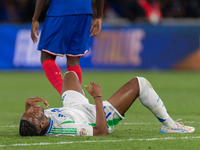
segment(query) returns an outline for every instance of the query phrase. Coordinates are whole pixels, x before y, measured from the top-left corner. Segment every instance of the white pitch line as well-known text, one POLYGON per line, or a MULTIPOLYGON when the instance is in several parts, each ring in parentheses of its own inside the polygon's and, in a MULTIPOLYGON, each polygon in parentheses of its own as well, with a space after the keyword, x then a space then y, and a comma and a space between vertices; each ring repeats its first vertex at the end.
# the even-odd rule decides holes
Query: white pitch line
POLYGON ((4 126, 0 126, 1 129, 3 127, 6 128, 4 127, 8 128, 12 128, 19 127, 19 125, 8 125, 4 126))
POLYGON ((148 141, 165 140, 172 140, 189 139, 200 139, 200 136, 192 137, 194 136, 189 137, 185 136, 186 137, 170 137, 158 138, 142 139, 136 139, 132 138, 128 139, 116 140, 99 140, 83 141, 70 141, 50 143, 30 143, 32 144, 24 143, 19 143, 7 145, 0 145, 0 147, 12 147, 29 146, 35 146, 48 145, 69 144, 86 143, 104 143, 115 142, 113 143, 117 142, 132 141, 148 141))

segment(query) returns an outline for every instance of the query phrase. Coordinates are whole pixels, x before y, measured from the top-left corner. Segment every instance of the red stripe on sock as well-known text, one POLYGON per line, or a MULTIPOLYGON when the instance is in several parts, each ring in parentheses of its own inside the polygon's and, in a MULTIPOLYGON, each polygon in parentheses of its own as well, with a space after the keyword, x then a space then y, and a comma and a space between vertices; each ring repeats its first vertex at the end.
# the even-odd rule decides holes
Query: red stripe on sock
POLYGON ((59 67, 57 65, 54 60, 50 59, 47 60, 42 63, 43 69, 45 73, 45 74, 49 81, 53 86, 59 93, 61 96, 62 94, 62 85, 63 83, 62 74, 59 67))
POLYGON ((74 71, 77 75, 79 79, 80 85, 82 82, 82 73, 81 68, 78 64, 77 66, 72 66, 68 67, 68 71, 74 71))

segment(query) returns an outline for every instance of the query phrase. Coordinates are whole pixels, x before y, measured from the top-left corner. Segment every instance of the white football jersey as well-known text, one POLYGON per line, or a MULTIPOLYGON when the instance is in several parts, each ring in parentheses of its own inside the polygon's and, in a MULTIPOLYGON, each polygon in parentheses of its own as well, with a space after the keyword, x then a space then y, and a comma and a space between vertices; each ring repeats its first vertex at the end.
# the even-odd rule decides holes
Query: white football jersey
MULTIPOLYGON (((57 108, 53 108, 45 110, 45 115, 49 117, 53 120, 53 124, 51 130, 49 134, 60 135, 76 136, 85 135, 92 136, 93 134, 93 127, 88 123, 94 123, 96 122, 95 117, 96 113, 93 111, 96 109, 90 109, 90 110, 82 104, 78 105, 76 105, 76 107, 71 108, 65 107, 57 108)), ((93 107, 95 106, 90 106, 93 107)))
MULTIPOLYGON (((63 107, 57 108, 52 108, 45 110, 45 114, 46 116, 51 118, 50 124, 48 129, 46 135, 57 135, 78 136, 93 136, 93 129, 96 125, 96 106, 92 104, 89 104, 88 99, 87 99, 81 94, 75 91, 67 91, 62 95, 63 99, 63 107)), ((122 119, 125 119, 118 112, 109 102, 105 101, 103 102, 108 128, 108 132, 110 133, 112 132, 115 125, 122 119)))

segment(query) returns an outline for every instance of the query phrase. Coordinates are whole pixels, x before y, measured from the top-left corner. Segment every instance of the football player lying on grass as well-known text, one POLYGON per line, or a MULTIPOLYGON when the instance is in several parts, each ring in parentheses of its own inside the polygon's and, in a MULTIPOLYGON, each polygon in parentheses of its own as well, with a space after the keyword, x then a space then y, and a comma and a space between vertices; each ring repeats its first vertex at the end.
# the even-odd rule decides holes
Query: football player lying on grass
POLYGON ((95 105, 89 103, 88 99, 85 96, 82 88, 78 78, 75 72, 71 71, 72 72, 67 72, 64 76, 62 92, 62 96, 63 106, 59 108, 51 108, 46 110, 41 106, 36 104, 38 102, 42 102, 48 107, 49 105, 46 100, 38 97, 28 98, 26 101, 26 105, 25 112, 21 118, 19 132, 21 136, 31 136, 54 135, 81 136, 89 136, 106 135, 109 133, 113 132, 114 127, 118 124, 120 120, 124 119, 124 114, 138 97, 142 104, 148 108, 158 119, 162 125, 160 129, 160 133, 191 133, 195 131, 194 127, 185 126, 173 120, 169 115, 162 101, 153 88, 149 82, 145 78, 141 77, 135 77, 125 84, 110 97, 107 101, 102 101, 102 93, 100 84, 93 82, 89 83, 90 87, 84 85, 88 92, 94 99, 95 105))

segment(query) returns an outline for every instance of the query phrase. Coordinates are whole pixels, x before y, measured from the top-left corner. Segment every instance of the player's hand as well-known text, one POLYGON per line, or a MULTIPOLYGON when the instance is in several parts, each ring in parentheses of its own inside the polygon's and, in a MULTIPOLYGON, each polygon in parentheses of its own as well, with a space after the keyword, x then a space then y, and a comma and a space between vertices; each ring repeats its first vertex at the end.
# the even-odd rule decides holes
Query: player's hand
POLYGON ((32 26, 31 26, 31 38, 32 38, 32 40, 35 43, 37 42, 38 38, 36 37, 39 36, 39 22, 38 21, 32 21, 32 26), (35 32, 37 33, 35 34, 35 32), (38 35, 36 36, 36 35, 38 35))
POLYGON ((102 24, 102 18, 95 18, 97 19, 93 19, 95 20, 93 21, 91 26, 90 31, 91 32, 90 37, 97 35, 101 30, 102 24))
POLYGON ((94 82, 90 82, 89 85, 91 86, 91 90, 86 84, 85 87, 88 92, 92 97, 101 96, 102 91, 101 88, 100 84, 94 82))
POLYGON ((47 101, 39 97, 30 97, 32 98, 28 98, 26 101, 26 110, 28 110, 31 106, 38 105, 35 103, 39 102, 43 102, 47 108, 49 105, 47 101))

